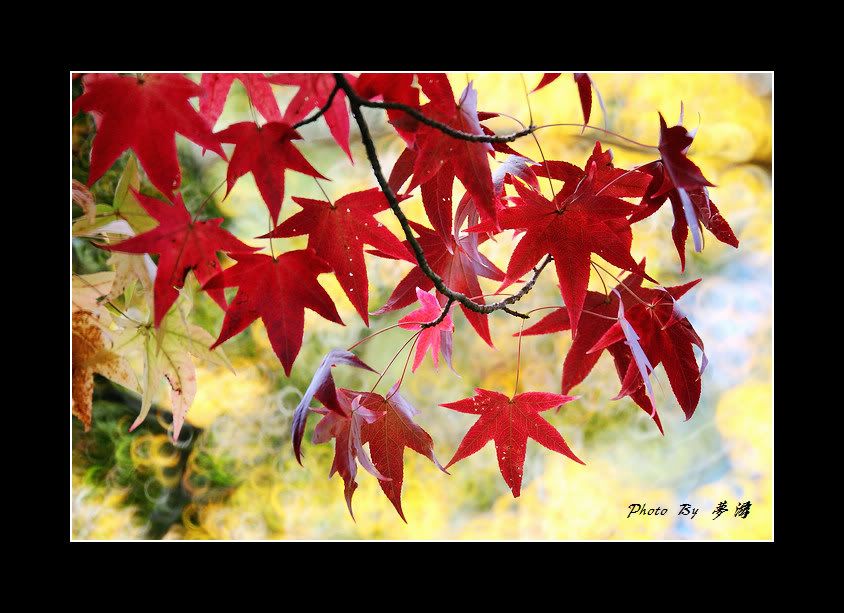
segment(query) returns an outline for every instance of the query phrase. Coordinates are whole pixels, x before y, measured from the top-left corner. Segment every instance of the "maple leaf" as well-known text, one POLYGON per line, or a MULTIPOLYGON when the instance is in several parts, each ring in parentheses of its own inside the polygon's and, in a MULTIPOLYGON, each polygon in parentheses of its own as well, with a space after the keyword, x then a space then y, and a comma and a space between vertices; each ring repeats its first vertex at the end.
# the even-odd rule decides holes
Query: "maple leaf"
MULTIPOLYGON (((512 253, 504 280, 498 292, 502 291, 532 269, 546 253, 553 256, 562 297, 568 309, 573 337, 577 332, 577 328, 587 291, 590 273, 590 254, 595 253, 611 264, 625 270, 641 272, 646 278, 651 279, 638 266, 630 254, 632 234, 625 218, 636 209, 635 205, 614 197, 596 193, 594 182, 597 166, 593 160, 587 174, 574 189, 564 190, 551 202, 540 193, 518 182, 514 185, 519 196, 511 199, 516 205, 500 210, 499 219, 502 228, 524 229, 525 233, 512 253)), ((490 232, 496 230, 489 222, 469 228, 469 232, 490 232)))
POLYGON ((270 84, 265 75, 258 73, 203 73, 200 84, 203 91, 199 103, 199 112, 208 122, 209 126, 213 127, 221 115, 233 81, 237 79, 242 83, 253 106, 267 121, 281 121, 281 114, 270 84))
POLYGON ((451 368, 452 340, 454 325, 450 314, 446 314, 444 318, 436 325, 424 328, 422 324, 437 320, 441 314, 442 308, 434 295, 424 291, 417 287, 415 291, 421 307, 415 310, 399 320, 399 325, 402 329, 411 330, 421 330, 417 342, 416 351, 412 367, 413 373, 421 363, 430 347, 434 367, 438 370, 438 356, 441 349, 447 362, 451 368))
MULTIPOLYGON (((578 331, 566 355, 563 366, 561 385, 561 393, 567 394, 586 378, 600 358, 602 351, 588 352, 617 320, 619 294, 625 305, 629 306, 637 303, 633 295, 641 288, 642 276, 631 274, 624 277, 616 288, 607 295, 598 292, 588 291, 584 303, 583 315, 578 331)), ((571 327, 567 307, 560 307, 547 315, 535 324, 523 330, 521 334, 527 336, 547 334, 570 330, 571 327)), ((629 347, 620 342, 608 347, 612 355, 621 380, 626 372, 632 357, 629 347)), ((636 391, 632 397, 652 418, 662 433, 662 427, 658 415, 649 399, 643 391, 636 391)), ((644 268, 644 260, 639 264, 644 268)))
POLYGON ((92 144, 88 187, 98 180, 125 150, 132 148, 153 185, 169 199, 173 200, 173 191, 181 184, 181 173, 178 164, 175 137, 177 132, 204 148, 209 149, 226 159, 226 155, 204 119, 196 112, 189 102, 190 98, 201 95, 202 88, 180 74, 148 74, 142 77, 101 74, 83 76, 84 93, 72 102, 73 115, 83 111, 93 113, 98 130, 92 144))
MULTIPOLYGON (((219 226, 224 219, 218 218, 202 221, 194 221, 185 206, 180 194, 176 194, 173 206, 133 190, 134 195, 149 215, 160 223, 155 228, 125 241, 112 245, 100 245, 103 249, 137 254, 146 253, 159 253, 158 269, 154 285, 154 322, 157 327, 178 296, 178 289, 183 287, 188 271, 192 270, 201 285, 220 271, 220 267, 216 252, 240 253, 256 251, 257 248, 248 246, 219 226)), ((227 307, 224 293, 222 289, 208 292, 224 311, 227 307)))
POLYGON ((660 140, 658 149, 662 158, 639 169, 654 177, 643 200, 644 209, 631 218, 631 223, 644 218, 656 211, 664 203, 666 195, 671 199, 675 218, 672 234, 680 256, 683 271, 685 266, 685 244, 688 228, 691 232, 695 251, 700 252, 703 248, 703 241, 700 229, 701 221, 700 211, 705 210, 706 223, 715 227, 713 231, 720 240, 737 248, 738 242, 729 226, 717 210, 711 211, 707 188, 715 186, 703 176, 699 167, 686 156, 697 131, 689 132, 682 124, 683 111, 682 104, 679 124, 669 128, 660 112, 660 140), (699 199, 697 203, 691 201, 690 192, 696 193, 699 199), (679 221, 681 211, 685 222, 679 221))
POLYGON ((698 225, 705 227, 721 242, 737 248, 739 242, 732 229, 715 204, 710 198, 706 187, 697 187, 681 193, 680 189, 669 188, 672 184, 663 163, 658 161, 641 168, 653 178, 646 193, 642 198, 641 207, 628 219, 631 224, 646 218, 660 209, 666 200, 670 200, 674 221, 671 233, 681 264, 681 271, 685 270, 686 261, 685 248, 689 232, 689 217, 686 213, 686 206, 690 204, 694 226, 699 235, 698 225))
MULTIPOLYGON (((298 86, 299 90, 289 104, 283 117, 283 121, 293 125, 306 117, 311 110, 321 108, 326 104, 331 93, 335 89, 336 82, 332 74, 326 74, 279 73, 268 77, 269 82, 281 85, 298 86)), ((346 107, 346 96, 343 90, 339 89, 336 93, 330 107, 323 116, 335 141, 352 161, 349 145, 349 113, 346 107)), ((343 74, 350 86, 355 86, 356 78, 349 74, 343 74)))
POLYGON ((301 442, 303 437, 309 413, 309 407, 311 400, 315 397, 328 409, 343 414, 343 410, 340 405, 331 369, 338 364, 347 365, 366 370, 376 372, 350 351, 339 349, 333 349, 323 359, 295 410, 292 422, 292 442, 295 456, 300 465, 302 464, 301 442))
POLYGON ((112 318, 102 304, 102 299, 110 293, 116 273, 109 271, 86 275, 74 275, 72 279, 72 407, 72 414, 82 421, 85 431, 89 431, 92 423, 93 375, 97 373, 127 388, 140 393, 140 386, 138 380, 127 361, 113 350, 113 339, 107 328, 112 318))
POLYGON ((261 195, 270 213, 274 225, 277 221, 284 197, 284 176, 287 169, 321 179, 329 180, 314 169, 294 145, 292 141, 303 138, 289 124, 282 122, 271 122, 261 126, 251 122, 239 122, 215 134, 221 142, 236 144, 227 172, 227 195, 241 176, 251 172, 261 195))
MULTIPOLYGON (((374 215, 389 208, 389 204, 381 189, 375 188, 346 195, 333 203, 294 196, 293 200, 303 209, 260 238, 291 237, 308 234, 308 248, 314 249, 315 253, 330 265, 338 281, 365 324, 369 327, 368 300, 369 296, 368 277, 363 252, 363 243, 367 244, 395 258, 411 259, 412 255, 406 246, 385 227, 375 219, 374 215)), ((410 196, 404 195, 397 197, 400 202, 410 196)))
POLYGON ((324 409, 311 409, 324 416, 315 427, 312 442, 317 445, 335 438, 335 455, 329 474, 329 478, 338 472, 344 482, 344 494, 349 512, 353 519, 352 497, 358 486, 356 480, 358 460, 368 472, 380 480, 386 480, 390 478, 381 474, 373 464, 363 447, 361 430, 363 426, 378 419, 382 415, 361 404, 361 392, 339 389, 337 395, 341 412, 324 409))
POLYGON ((94 380, 93 375, 97 373, 129 389, 140 393, 140 386, 136 376, 125 359, 111 350, 112 341, 91 312, 81 310, 72 314, 72 413, 82 421, 86 432, 90 430, 92 422, 92 409, 94 380))
POLYGON ((442 471, 446 472, 434 455, 432 438, 427 432, 414 422, 413 418, 420 412, 399 394, 396 383, 385 398, 375 393, 363 393, 359 395, 359 404, 380 416, 371 422, 367 421, 362 422, 361 441, 369 444, 369 451, 374 467, 387 479, 379 480, 379 485, 396 510, 403 521, 407 522, 401 504, 401 493, 403 482, 404 449, 408 448, 429 459, 442 471))
POLYGON ((225 366, 234 371, 222 349, 215 350, 210 346, 215 339, 205 330, 187 320, 191 301, 184 299, 168 312, 155 330, 148 322, 122 317, 119 322, 123 330, 114 340, 114 351, 122 355, 136 355, 141 357, 143 364, 141 410, 129 430, 133 431, 145 420, 164 382, 169 388, 173 422, 172 440, 178 441, 186 416, 196 394, 196 374, 192 356, 210 363, 225 366))
POLYGON ((268 255, 240 253, 231 255, 237 264, 220 272, 204 284, 204 289, 222 289, 226 287, 237 287, 238 291, 227 310, 219 337, 212 346, 212 349, 242 331, 259 317, 263 320, 270 342, 288 377, 301 347, 304 331, 304 309, 308 308, 330 321, 344 325, 330 297, 317 281, 317 275, 332 271, 330 266, 311 249, 285 252, 274 258, 268 255))
MULTIPOLYGON (((477 245, 487 239, 474 234, 456 239, 452 236, 448 243, 444 242, 440 234, 416 222, 410 221, 410 225, 418 235, 418 241, 432 270, 439 275, 450 289, 475 299, 480 303, 486 302, 480 297, 483 293, 478 280, 479 276, 501 281, 504 277, 504 273, 478 251, 477 245)), ((399 283, 385 304, 372 315, 378 315, 408 306, 416 300, 415 290, 418 288, 427 291, 433 288, 433 283, 417 264, 399 283)), ((478 334, 488 345, 492 346, 487 315, 472 311, 461 304, 464 315, 478 334)), ((438 294, 438 299, 441 305, 446 302, 446 297, 438 294)), ((391 257, 383 252, 371 251, 381 257, 391 257)))
POLYGON ((647 375, 661 363, 668 377, 673 392, 685 414, 687 420, 692 416, 700 399, 701 385, 701 376, 706 365, 705 353, 701 367, 697 364, 692 346, 696 345, 703 351, 703 342, 675 302, 701 280, 697 279, 682 285, 664 288, 639 288, 634 291, 639 300, 625 311, 623 303, 619 305, 618 319, 586 353, 595 353, 616 343, 624 342, 630 347, 633 359, 628 364, 622 382, 622 387, 616 399, 630 394, 645 387, 653 404, 653 395, 647 375))
POLYGON ((113 200, 111 205, 103 204, 96 204, 96 219, 80 218, 73 223, 72 232, 74 236, 89 236, 116 222, 125 221, 136 234, 155 228, 156 222, 144 209, 135 196, 135 192, 140 188, 137 160, 134 156, 129 155, 116 187, 113 200))
MULTIPOLYGON (((441 171, 455 175, 472 195, 479 210, 485 219, 496 220, 498 206, 493 187, 487 154, 494 150, 489 143, 477 143, 454 138, 428 125, 419 125, 415 141, 416 152, 413 169, 413 177, 407 191, 432 179, 441 171)), ((423 90, 431 101, 419 109, 422 113, 439 122, 466 133, 481 135, 485 133, 478 119, 477 104, 477 92, 470 81, 461 97, 459 103, 455 103, 452 90, 446 75, 420 75, 419 80, 423 90)))
MULTIPOLYGON (((412 108, 419 109, 419 88, 413 86, 414 80, 414 73, 364 73, 359 76, 355 85, 356 92, 361 98, 369 100, 381 99, 387 102, 401 103, 412 108)), ((415 133, 418 128, 418 120, 402 110, 388 109, 387 114, 389 122, 408 146, 412 147, 415 140, 415 133)))
POLYGON ((510 398, 497 392, 476 388, 474 396, 459 401, 439 405, 459 412, 480 415, 478 419, 465 435, 453 457, 446 466, 446 470, 455 463, 479 451, 490 440, 494 440, 501 474, 515 497, 520 495, 527 439, 531 438, 545 447, 562 454, 579 463, 584 464, 571 450, 559 432, 538 414, 576 399, 576 397, 540 392, 526 392, 510 398))

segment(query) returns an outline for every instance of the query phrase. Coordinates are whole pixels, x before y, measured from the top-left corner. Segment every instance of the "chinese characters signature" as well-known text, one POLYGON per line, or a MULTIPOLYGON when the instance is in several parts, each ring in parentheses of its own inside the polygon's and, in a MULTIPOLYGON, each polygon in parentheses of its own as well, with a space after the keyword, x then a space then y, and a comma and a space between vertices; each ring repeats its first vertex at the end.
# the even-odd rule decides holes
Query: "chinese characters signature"
MULTIPOLYGON (((633 503, 628 506, 629 511, 627 517, 629 518, 635 515, 648 516, 663 516, 667 514, 669 510, 667 507, 648 508, 646 503, 633 503)), ((744 502, 739 501, 735 508, 734 517, 744 519, 746 519, 750 513, 752 504, 749 500, 744 502)), ((699 508, 694 507, 689 503, 684 503, 680 505, 678 516, 687 516, 693 520, 699 512, 699 508)), ((718 519, 721 515, 729 510, 728 500, 725 500, 718 503, 711 514, 714 515, 713 520, 718 519)))

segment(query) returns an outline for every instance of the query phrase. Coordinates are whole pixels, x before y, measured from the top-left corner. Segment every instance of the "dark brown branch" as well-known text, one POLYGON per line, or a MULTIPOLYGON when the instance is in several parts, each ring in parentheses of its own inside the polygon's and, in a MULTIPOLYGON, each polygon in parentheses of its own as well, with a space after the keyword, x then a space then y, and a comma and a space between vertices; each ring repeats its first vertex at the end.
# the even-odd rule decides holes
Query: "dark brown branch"
POLYGON ((454 301, 454 298, 449 297, 440 314, 437 319, 427 323, 421 325, 421 329, 424 329, 436 326, 437 325, 444 320, 450 309, 454 301))
MULTIPOLYGON (((398 200, 383 174, 372 137, 367 123, 361 111, 361 101, 342 74, 334 74, 339 87, 343 89, 349 99, 352 112, 361 134, 361 138, 366 150, 367 156, 377 181, 388 202, 391 209, 398 219, 421 270, 433 283, 436 290, 454 302, 458 302, 466 308, 476 313, 487 314, 501 310, 511 315, 525 319, 529 317, 508 307, 519 300, 531 290, 541 272, 553 258, 549 254, 534 270, 534 276, 522 287, 520 291, 504 300, 490 304, 478 304, 464 294, 451 290, 437 273, 433 271, 426 259, 423 249, 413 234, 409 221, 400 207, 398 200)), ((446 314, 442 314, 437 323, 444 318, 446 314)))
POLYGON ((480 143, 508 143, 513 142, 522 137, 532 134, 537 128, 532 125, 519 132, 506 135, 479 135, 461 131, 441 122, 435 120, 425 115, 413 107, 401 103, 384 101, 380 102, 367 100, 358 96, 353 89, 344 87, 347 96, 359 106, 389 110, 400 110, 410 115, 419 121, 444 133, 456 139, 480 143))
POLYGON ((291 127, 295 130, 303 126, 314 122, 322 116, 331 106, 335 96, 340 89, 340 85, 335 85, 328 97, 325 104, 312 116, 302 120, 291 127))

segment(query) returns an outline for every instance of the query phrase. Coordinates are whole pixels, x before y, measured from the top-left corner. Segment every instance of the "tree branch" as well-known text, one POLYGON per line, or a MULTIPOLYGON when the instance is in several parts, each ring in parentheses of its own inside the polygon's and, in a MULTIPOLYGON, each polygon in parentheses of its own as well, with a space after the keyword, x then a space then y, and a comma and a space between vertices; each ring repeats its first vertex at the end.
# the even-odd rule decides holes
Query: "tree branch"
POLYGON ((479 135, 461 131, 441 122, 435 120, 425 115, 413 107, 397 102, 380 102, 367 100, 361 97, 351 88, 342 87, 350 99, 359 106, 389 110, 400 110, 410 115, 419 121, 444 133, 456 139, 479 143, 508 143, 513 142, 522 137, 532 134, 537 128, 532 125, 519 132, 506 135, 479 135))
MULTIPOLYGON (((526 320, 529 316, 508 307, 518 301, 532 289, 540 273, 554 257, 548 255, 534 270, 534 276, 515 294, 502 301, 490 304, 478 304, 464 294, 451 290, 437 273, 433 271, 426 259, 423 249, 413 234, 409 221, 400 207, 397 197, 389 185, 382 171, 373 140, 367 123, 361 111, 362 102, 342 74, 334 74, 337 84, 346 94, 349 99, 351 110, 359 129, 366 153, 376 179, 387 200, 390 207, 400 223, 410 246, 413 251, 420 269, 433 283, 435 288, 452 302, 458 302, 471 311, 483 314, 488 314, 499 310, 526 320)), ((441 317, 423 327, 429 327, 441 321, 451 304, 447 304, 441 317)))
POLYGON ((421 329, 424 329, 436 326, 437 325, 444 320, 450 309, 454 301, 454 298, 449 297, 440 314, 437 319, 434 320, 421 325, 421 329))
POLYGON ((324 106, 319 109, 313 116, 302 120, 293 125, 292 129, 296 130, 303 126, 314 122, 322 116, 332 105, 335 95, 340 89, 340 85, 335 85, 335 86, 329 95, 324 106))

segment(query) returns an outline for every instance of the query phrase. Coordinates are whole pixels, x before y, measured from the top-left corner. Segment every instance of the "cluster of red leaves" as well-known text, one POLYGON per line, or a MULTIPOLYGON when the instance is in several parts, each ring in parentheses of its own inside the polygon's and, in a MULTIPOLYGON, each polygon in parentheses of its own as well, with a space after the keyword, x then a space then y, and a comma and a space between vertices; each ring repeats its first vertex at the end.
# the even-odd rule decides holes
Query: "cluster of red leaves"
MULTIPOLYGON (((686 239, 691 230, 696 250, 702 249, 701 226, 721 241, 737 247, 737 238, 708 195, 711 184, 687 155, 694 135, 680 125, 668 127, 660 113, 659 158, 637 169, 619 169, 598 142, 583 168, 562 160, 535 162, 519 155, 505 143, 455 137, 442 127, 479 138, 493 134, 482 122, 498 115, 478 110, 478 93, 470 83, 457 98, 444 74, 344 74, 359 100, 392 103, 387 118, 407 146, 393 167, 388 184, 400 202, 418 187, 430 227, 415 221, 409 222, 429 267, 452 290, 485 305, 478 277, 499 281, 498 293, 523 279, 544 258, 553 258, 563 305, 522 333, 529 336, 570 330, 573 342, 563 365, 561 393, 529 392, 511 396, 477 388, 475 396, 441 406, 478 416, 446 468, 494 441, 501 473, 515 497, 520 493, 527 438, 580 463, 558 432, 538 414, 576 399, 567 393, 590 373, 605 348, 612 355, 622 387, 616 398, 630 396, 662 429, 648 376, 661 363, 687 419, 697 408, 705 359, 699 367, 692 347, 704 345, 676 302, 700 280, 673 287, 643 287, 644 280, 657 284, 633 256, 631 225, 649 216, 670 200, 675 220, 671 233, 684 270, 686 239), (483 242, 509 229, 521 237, 504 272, 479 252, 483 242), (606 294, 588 290, 594 255, 629 274, 606 294), (539 179, 562 184, 550 199, 540 189, 539 179), (455 211, 452 196, 455 178, 466 190, 455 211), (493 169, 489 161, 502 153, 509 156, 493 169), (427 123, 396 104, 430 119, 427 123), (504 184, 511 184, 516 195, 508 196, 504 184)), ((140 203, 160 225, 107 249, 159 255, 154 291, 155 326, 159 325, 191 271, 226 314, 215 347, 261 318, 273 348, 288 377, 303 342, 305 308, 343 325, 331 298, 318 283, 319 274, 333 273, 364 323, 369 326, 369 296, 364 244, 377 256, 414 264, 375 316, 420 302, 420 307, 399 320, 400 327, 417 332, 414 372, 430 350, 435 367, 441 354, 451 367, 453 322, 449 297, 437 292, 408 240, 401 241, 374 217, 391 206, 389 198, 378 188, 348 194, 333 202, 292 197, 301 210, 276 226, 283 205, 285 170, 325 179, 297 149, 297 124, 316 111, 350 160, 348 96, 332 74, 204 74, 199 85, 178 74, 151 74, 143 77, 93 74, 83 76, 84 93, 73 102, 73 112, 91 112, 97 127, 91 154, 89 186, 99 179, 123 152, 132 148, 152 184, 170 203, 137 193, 140 203), (228 162, 227 193, 244 174, 252 173, 275 228, 260 238, 308 237, 308 248, 272 256, 257 252, 220 227, 221 219, 198 220, 187 211, 178 190, 181 179, 176 153, 176 132, 227 160, 222 143, 235 145, 228 162), (267 123, 239 122, 214 133, 234 78, 243 83, 252 105, 267 123), (299 88, 282 114, 271 85, 299 88), (226 253, 236 263, 222 271, 216 253, 226 253), (224 288, 238 288, 230 304, 225 301, 224 288), (199 97, 199 113, 189 102, 199 97)), ((418 412, 399 393, 400 380, 386 396, 335 388, 331 368, 338 364, 373 370, 347 350, 328 353, 296 410, 293 425, 293 446, 298 461, 309 411, 323 415, 312 434, 314 443, 336 441, 331 473, 341 474, 350 513, 358 462, 375 477, 400 516, 404 448, 410 448, 438 465, 430 436, 413 421, 418 412), (315 397, 323 407, 309 407, 315 397)), ((586 73, 574 73, 586 128, 591 114, 593 81, 586 73)), ((463 313, 479 336, 492 347, 488 316, 461 305, 463 313)), ((552 83, 560 74, 548 73, 533 91, 552 83)))

